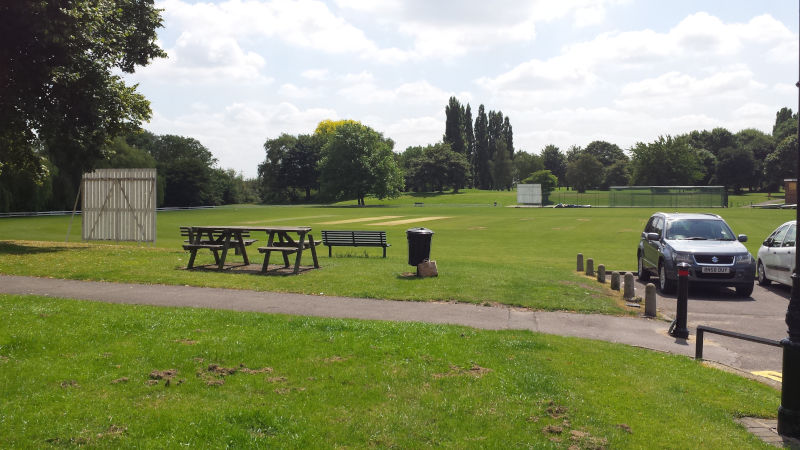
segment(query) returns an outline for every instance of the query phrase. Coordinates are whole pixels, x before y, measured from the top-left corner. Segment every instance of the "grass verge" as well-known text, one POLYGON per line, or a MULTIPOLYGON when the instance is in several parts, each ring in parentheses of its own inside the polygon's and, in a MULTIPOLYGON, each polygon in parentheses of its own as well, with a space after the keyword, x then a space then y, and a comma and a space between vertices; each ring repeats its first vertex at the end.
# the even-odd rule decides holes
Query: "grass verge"
POLYGON ((293 448, 394 446, 407 448, 434 445, 447 447, 626 448, 679 448, 690 442, 701 448, 768 448, 733 421, 738 416, 775 417, 780 394, 767 386, 710 368, 689 359, 613 344, 515 331, 481 331, 463 327, 296 317, 222 311, 118 305, 28 296, 0 296, 0 304, 0 406, 0 448, 90 445, 94 447, 195 447, 261 446, 293 448))

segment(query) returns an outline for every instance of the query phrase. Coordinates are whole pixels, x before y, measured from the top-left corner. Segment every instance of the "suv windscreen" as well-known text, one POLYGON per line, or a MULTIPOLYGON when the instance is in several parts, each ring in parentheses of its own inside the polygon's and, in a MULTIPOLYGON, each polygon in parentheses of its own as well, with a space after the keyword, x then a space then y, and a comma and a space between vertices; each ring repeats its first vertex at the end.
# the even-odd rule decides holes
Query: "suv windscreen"
POLYGON ((667 228, 666 239, 675 240, 710 240, 733 241, 737 239, 731 230, 724 221, 711 219, 677 219, 669 222, 667 228))

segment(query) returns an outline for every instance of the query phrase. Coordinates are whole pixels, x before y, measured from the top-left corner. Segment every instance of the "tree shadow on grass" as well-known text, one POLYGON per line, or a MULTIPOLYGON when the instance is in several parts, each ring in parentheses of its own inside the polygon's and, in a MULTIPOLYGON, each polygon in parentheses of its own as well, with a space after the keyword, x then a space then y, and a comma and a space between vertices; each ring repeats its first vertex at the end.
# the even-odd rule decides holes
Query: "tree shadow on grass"
POLYGON ((0 254, 19 255, 33 254, 50 253, 60 252, 69 250, 72 247, 56 245, 51 245, 46 247, 21 245, 16 243, 6 242, 0 242, 0 254))

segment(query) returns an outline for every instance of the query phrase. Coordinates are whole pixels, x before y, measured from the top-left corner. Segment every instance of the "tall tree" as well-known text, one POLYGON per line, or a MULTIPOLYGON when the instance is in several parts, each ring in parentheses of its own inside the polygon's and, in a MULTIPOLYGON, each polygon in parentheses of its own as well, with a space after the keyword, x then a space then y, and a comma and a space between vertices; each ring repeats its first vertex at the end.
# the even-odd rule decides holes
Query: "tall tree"
POLYGON ((507 151, 508 151, 511 158, 513 160, 515 153, 513 142, 513 130, 508 115, 504 119, 502 129, 502 136, 506 146, 507 151))
POLYGON ((560 184, 564 184, 566 169, 566 158, 564 154, 560 152, 559 148, 553 145, 547 145, 541 152, 540 156, 545 169, 550 170, 558 179, 560 184))
POLYGON ((396 163, 392 152, 393 142, 368 126, 354 123, 344 123, 336 127, 336 131, 329 137, 322 150, 322 157, 320 161, 321 191, 332 198, 336 199, 355 198, 361 206, 365 205, 365 197, 371 193, 380 199, 397 197, 403 188, 403 175, 396 163))
POLYGON ((769 190, 775 190, 783 184, 783 180, 787 178, 796 178, 796 172, 798 152, 797 135, 790 135, 777 146, 775 151, 768 155, 764 162, 763 168, 766 182, 769 190))
POLYGON ((466 106, 463 118, 463 124, 466 147, 466 151, 465 155, 467 160, 470 165, 470 173, 474 174, 473 170, 475 166, 475 136, 473 128, 473 119, 470 105, 469 102, 466 106))
POLYGON ((793 114, 791 108, 784 107, 777 112, 775 122, 773 126, 772 135, 777 145, 789 136, 797 134, 797 127, 798 123, 797 118, 797 114, 793 114))
POLYGON ((628 158, 618 145, 603 141, 594 141, 589 144, 586 147, 583 151, 595 157, 604 167, 608 167, 620 160, 628 161, 628 158))
POLYGON ((582 151, 574 160, 568 163, 566 174, 567 180, 570 185, 580 193, 586 192, 586 189, 598 186, 602 181, 602 172, 603 166, 595 157, 582 151))
POLYGON ((686 140, 674 138, 670 136, 661 136, 656 141, 647 144, 639 142, 631 149, 632 157, 631 161, 632 179, 632 185, 658 186, 681 185, 693 185, 704 175, 696 152, 686 140))
POLYGON ((491 162, 491 171, 493 184, 492 188, 497 190, 510 189, 513 183, 513 166, 504 140, 500 139, 495 142, 496 150, 493 158, 491 162))
POLYGON ((135 127, 150 117, 149 103, 136 90, 136 86, 128 86, 114 71, 133 73, 136 66, 144 66, 153 58, 166 56, 156 43, 156 29, 161 26, 160 13, 151 0, 53 0, 49 1, 9 1, 0 3, 0 91, 0 171, 8 170, 28 173, 35 178, 43 177, 42 153, 37 152, 37 141, 42 143, 50 160, 58 167, 57 194, 70 205, 82 173, 95 167, 113 137, 135 127))
POLYGON ((741 188, 750 183, 755 166, 752 152, 747 149, 738 147, 728 147, 720 150, 716 170, 716 182, 723 185, 727 188, 732 188, 736 194, 741 193, 741 188))
POLYGON ((475 184, 478 189, 490 189, 492 183, 490 163, 491 157, 489 147, 488 120, 485 112, 484 105, 480 104, 475 122, 475 147, 476 151, 475 158, 475 165, 473 169, 473 173, 476 180, 475 184))
POLYGON ((453 151, 466 155, 466 145, 463 127, 465 111, 459 101, 453 96, 451 96, 445 110, 446 117, 445 132, 443 139, 445 143, 449 144, 453 151))
POLYGON ((736 147, 743 149, 751 153, 753 157, 755 166, 753 172, 753 176, 748 184, 752 188, 761 188, 764 180, 763 173, 763 163, 767 156, 775 150, 775 141, 772 136, 756 129, 744 129, 735 134, 736 147))
POLYGON ((533 173, 544 169, 544 165, 540 156, 521 151, 517 151, 513 160, 513 177, 514 181, 519 182, 530 176, 533 173))
POLYGON ((164 206, 189 206, 212 205, 221 203, 221 199, 215 198, 211 181, 213 167, 217 161, 209 150, 196 139, 174 135, 163 135, 157 137, 152 146, 146 149, 156 161, 158 171, 165 180, 164 206))

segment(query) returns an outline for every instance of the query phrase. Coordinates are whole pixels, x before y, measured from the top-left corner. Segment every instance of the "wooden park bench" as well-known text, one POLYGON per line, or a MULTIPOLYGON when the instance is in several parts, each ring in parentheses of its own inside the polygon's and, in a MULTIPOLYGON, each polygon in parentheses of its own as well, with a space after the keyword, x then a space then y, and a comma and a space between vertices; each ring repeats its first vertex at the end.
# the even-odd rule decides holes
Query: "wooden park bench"
POLYGON ((383 247, 383 257, 386 258, 386 248, 390 246, 386 241, 386 231, 360 231, 322 230, 322 244, 329 247, 329 257, 332 257, 332 246, 339 246, 366 247, 383 247))

